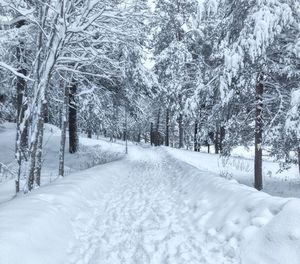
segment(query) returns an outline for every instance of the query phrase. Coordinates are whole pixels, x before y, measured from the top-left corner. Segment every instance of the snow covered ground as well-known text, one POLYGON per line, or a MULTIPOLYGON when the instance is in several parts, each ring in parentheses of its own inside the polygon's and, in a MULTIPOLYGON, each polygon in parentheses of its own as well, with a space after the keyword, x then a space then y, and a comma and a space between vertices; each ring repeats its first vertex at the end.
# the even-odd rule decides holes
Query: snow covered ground
MULTIPOLYGON (((218 155, 200 152, 200 153, 191 151, 166 148, 167 151, 174 157, 190 164, 201 170, 216 173, 220 176, 227 179, 234 179, 243 184, 253 187, 254 175, 254 149, 251 148, 247 150, 243 147, 239 147, 234 149, 231 157, 221 157, 218 155)), ((279 163, 270 161, 272 159, 266 156, 265 155, 263 163, 263 177, 264 189, 262 191, 272 195, 284 197, 295 197, 300 198, 300 177, 297 165, 291 165, 290 169, 286 170, 280 171, 279 163)))
MULTIPOLYGON (((74 155, 69 154, 66 147, 65 164, 65 174, 67 175, 74 172, 92 167, 98 164, 102 164, 111 161, 116 160, 124 156, 124 146, 115 144, 113 148, 111 147, 112 143, 105 141, 101 141, 101 146, 99 141, 94 139, 80 138, 80 151, 74 155)), ((59 161, 58 163, 60 138, 60 131, 57 127, 47 124, 46 124, 44 141, 43 164, 41 181, 42 185, 46 185, 56 180, 58 175, 58 169, 59 161)), ((12 173, 17 174, 17 165, 14 158, 15 144, 15 135, 16 131, 15 124, 11 123, 7 123, 3 124, 0 124, 0 163, 4 164, 12 173)), ((15 182, 8 177, 8 178, 0 172, 0 203, 12 199, 15 194, 15 182)), ((68 139, 65 145, 68 146, 68 139)))
POLYGON ((300 259, 300 200, 296 198, 288 198, 274 197, 239 183, 233 179, 226 179, 219 176, 217 156, 172 149, 130 145, 128 156, 121 155, 125 145, 94 140, 80 139, 87 148, 98 144, 104 153, 118 153, 118 159, 92 168, 72 173, 28 194, 0 204, 0 264, 7 264, 127 264, 178 264, 218 264, 298 264, 300 259))

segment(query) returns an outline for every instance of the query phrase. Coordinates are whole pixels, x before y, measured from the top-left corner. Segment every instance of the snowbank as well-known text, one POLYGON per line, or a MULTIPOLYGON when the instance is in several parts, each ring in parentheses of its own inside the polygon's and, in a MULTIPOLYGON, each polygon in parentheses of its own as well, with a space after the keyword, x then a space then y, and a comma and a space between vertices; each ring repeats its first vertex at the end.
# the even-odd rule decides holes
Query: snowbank
POLYGON ((7 203, 0 205, 0 264, 16 264, 20 263, 25 264, 61 264, 68 259, 68 250, 72 245, 72 241, 77 241, 72 228, 72 223, 78 214, 83 211, 87 212, 91 201, 108 187, 109 178, 101 179, 96 175, 97 167, 59 180, 50 185, 34 191, 34 193, 23 197, 19 197, 7 203))
MULTIPOLYGON (((68 137, 66 141, 65 166, 65 175, 68 175, 79 170, 83 170, 101 164, 120 159, 124 156, 125 147, 119 144, 111 143, 101 139, 101 141, 93 139, 80 138, 80 148, 78 153, 74 154, 70 154, 68 151, 68 137)), ((60 129, 53 125, 45 124, 44 140, 43 157, 42 156, 43 163, 41 179, 41 184, 44 185, 51 183, 57 179, 58 175, 60 134, 60 129)), ((17 173, 17 165, 14 157, 15 147, 15 138, 16 128, 14 123, 5 123, 0 125, 0 162, 4 164, 16 175, 17 173)), ((15 186, 14 179, 5 179, 5 176, 0 173, 0 203, 11 199, 15 194, 15 186)), ((25 181, 22 181, 21 186, 25 184, 25 181)))
MULTIPOLYGON (((247 150, 243 147, 239 147, 233 150, 232 156, 228 157, 220 157, 220 155, 195 152, 186 150, 182 150, 171 148, 165 148, 172 156, 189 164, 203 170, 218 174, 220 176, 227 179, 234 179, 243 184, 253 187, 254 185, 254 170, 253 151, 247 150)), ((263 191, 272 195, 284 197, 295 197, 300 198, 300 184, 299 171, 297 165, 291 165, 291 169, 287 170, 281 171, 278 163, 267 160, 263 160, 263 177, 264 187, 263 191)))
MULTIPOLYGON (((229 261, 224 263, 230 263, 255 264, 259 263, 266 264, 295 264, 299 263, 300 255, 300 229, 298 225, 300 217, 300 201, 297 199, 289 199, 269 196, 269 195, 255 190, 252 188, 239 184, 234 180, 228 180, 206 173, 197 181, 193 180, 194 198, 189 198, 195 201, 193 210, 194 217, 201 220, 197 223, 202 226, 202 230, 207 230, 205 234, 205 240, 212 245, 211 249, 213 253, 216 242, 223 244, 223 254, 229 258, 239 255, 237 259, 233 258, 232 262, 229 261)), ((215 258, 211 252, 211 259, 215 258)), ((215 263, 223 263, 223 262, 216 261, 215 263)))

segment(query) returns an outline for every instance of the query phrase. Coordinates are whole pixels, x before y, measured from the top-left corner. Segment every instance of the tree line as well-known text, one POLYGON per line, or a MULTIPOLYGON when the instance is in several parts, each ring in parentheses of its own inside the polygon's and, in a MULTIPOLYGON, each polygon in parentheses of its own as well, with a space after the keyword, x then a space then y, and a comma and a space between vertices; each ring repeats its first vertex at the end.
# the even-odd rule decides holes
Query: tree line
POLYGON ((58 174, 64 176, 64 158, 66 139, 69 139, 69 153, 76 153, 79 147, 78 133, 85 132, 87 136, 102 135, 113 140, 117 138, 187 149, 198 151, 204 146, 209 150, 213 144, 216 153, 228 156, 235 146, 255 146, 254 174, 254 186, 259 190, 263 189, 262 174, 262 160, 263 150, 282 162, 282 169, 293 163, 300 163, 300 117, 300 5, 298 0, 254 0, 250 1, 236 0, 176 0, 172 1, 162 0, 151 1, 141 0, 128 1, 124 0, 51 0, 40 1, 34 0, 1 0, 0 11, 0 121, 11 121, 17 123, 16 158, 19 167, 15 190, 20 191, 20 180, 26 181, 25 193, 39 186, 41 177, 44 129, 45 123, 51 123, 61 128, 61 137, 58 174))

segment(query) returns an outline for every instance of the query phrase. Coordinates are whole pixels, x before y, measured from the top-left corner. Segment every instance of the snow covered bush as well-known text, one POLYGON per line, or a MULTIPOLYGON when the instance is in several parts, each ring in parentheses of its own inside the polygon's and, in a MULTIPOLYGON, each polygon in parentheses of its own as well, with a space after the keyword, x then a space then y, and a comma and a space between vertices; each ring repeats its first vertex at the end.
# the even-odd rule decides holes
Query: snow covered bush
POLYGON ((78 169, 82 170, 90 168, 98 165, 107 163, 118 160, 124 156, 124 153, 112 150, 106 150, 101 147, 101 145, 90 146, 80 145, 79 151, 74 155, 76 155, 75 160, 76 158, 77 162, 73 164, 73 168, 71 169, 78 169))

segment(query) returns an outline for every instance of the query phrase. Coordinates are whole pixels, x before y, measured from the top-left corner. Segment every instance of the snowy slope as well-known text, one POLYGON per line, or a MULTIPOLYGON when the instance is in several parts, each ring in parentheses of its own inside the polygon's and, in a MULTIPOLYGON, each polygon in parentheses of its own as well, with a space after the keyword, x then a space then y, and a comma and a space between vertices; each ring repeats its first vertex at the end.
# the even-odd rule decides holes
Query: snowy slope
MULTIPOLYGON (((232 156, 228 157, 221 157, 215 154, 209 154, 171 148, 166 148, 167 151, 174 157, 200 169, 201 170, 208 171, 212 173, 217 173, 218 175, 227 179, 234 179, 243 184, 253 187, 254 175, 254 153, 253 149, 247 150, 241 146, 233 150, 232 156)), ((272 162, 269 157, 265 156, 263 163, 263 179, 264 187, 263 191, 272 195, 284 197, 295 197, 300 198, 300 179, 298 167, 295 165, 291 165, 291 169, 280 171, 279 162, 272 162)))
POLYGON ((300 257, 300 229, 298 223, 300 216, 300 201, 296 199, 277 198, 258 192, 251 188, 219 177, 215 174, 199 169, 173 157, 164 149, 156 149, 131 146, 129 156, 124 159, 92 168, 58 180, 51 185, 44 187, 21 199, 17 198, 0 206, 0 263, 11 264, 58 264, 129 263, 165 263, 205 263, 214 264, 218 263, 269 264, 298 264, 300 257))
MULTIPOLYGON (((101 146, 98 140, 84 138, 80 138, 80 151, 75 154, 69 154, 66 148, 65 161, 65 174, 67 175, 74 172, 92 167, 98 164, 102 164, 108 162, 121 158, 124 154, 125 147, 121 145, 112 143, 105 141, 101 141, 101 146)), ((58 176, 58 169, 59 161, 58 163, 60 138, 60 131, 57 127, 47 124, 45 126, 43 156, 43 162, 41 182, 43 186, 56 180, 58 176)), ((16 174, 17 170, 17 165, 14 158, 16 129, 15 124, 11 123, 0 124, 0 163, 5 164, 10 170, 16 174)), ((15 185, 14 180, 5 179, 4 174, 3 176, 0 171, 0 203, 11 199, 15 194, 15 185)), ((66 146, 68 146, 68 140, 67 138, 66 146)))

